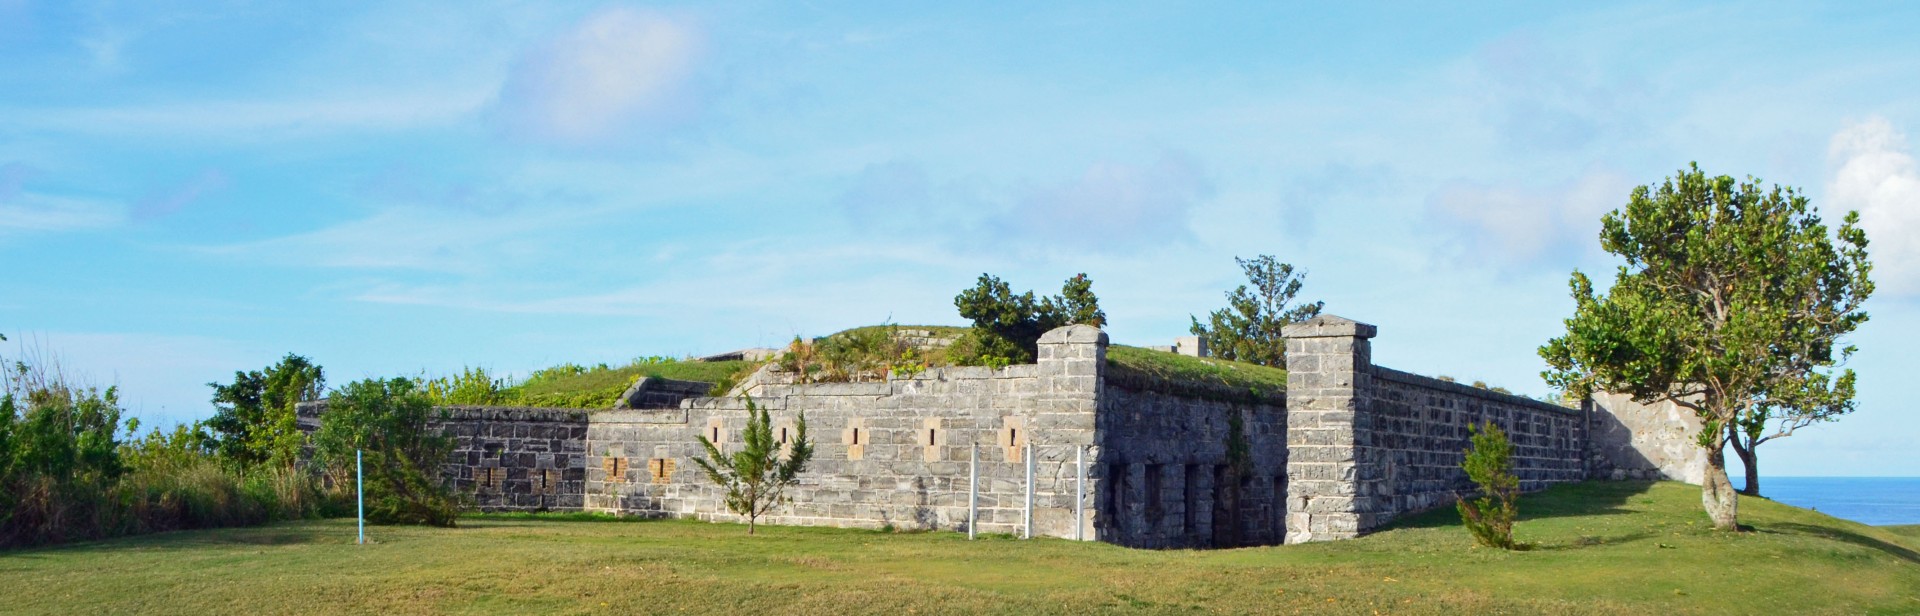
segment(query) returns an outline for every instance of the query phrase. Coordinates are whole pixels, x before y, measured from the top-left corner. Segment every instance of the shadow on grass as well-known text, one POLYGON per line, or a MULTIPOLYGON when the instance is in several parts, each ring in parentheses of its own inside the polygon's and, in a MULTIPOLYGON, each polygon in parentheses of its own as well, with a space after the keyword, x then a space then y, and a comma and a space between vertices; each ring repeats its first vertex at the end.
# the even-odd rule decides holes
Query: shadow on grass
POLYGON ((275 546, 309 544, 341 544, 354 542, 355 536, 350 525, 344 534, 331 527, 319 526, 324 520, 281 522, 266 526, 234 527, 169 531, 0 551, 0 561, 11 559, 36 559, 54 555, 129 550, 160 551, 191 550, 223 546, 275 546))
MULTIPOLYGON (((1587 481, 1579 483, 1557 485, 1542 491, 1523 495, 1518 504, 1520 522, 1561 517, 1627 515, 1636 512, 1622 507, 1632 499, 1646 494, 1653 487, 1654 482, 1587 481)), ((1462 522, 1452 502, 1423 512, 1408 515, 1395 521, 1382 530, 1459 527, 1462 522)))
POLYGON ((1784 534, 1788 532, 1836 540, 1878 550, 1911 563, 1920 564, 1920 553, 1905 547, 1837 528, 1796 523, 1777 523, 1756 530, 1755 532, 1784 534))

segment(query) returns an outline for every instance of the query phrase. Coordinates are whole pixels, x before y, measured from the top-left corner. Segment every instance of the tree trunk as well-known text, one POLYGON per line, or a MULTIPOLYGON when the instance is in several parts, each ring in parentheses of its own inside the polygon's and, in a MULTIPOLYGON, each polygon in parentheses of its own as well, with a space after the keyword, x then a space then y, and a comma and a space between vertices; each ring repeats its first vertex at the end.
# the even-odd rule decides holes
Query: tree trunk
POLYGON ((1707 470, 1702 486, 1703 505, 1716 530, 1737 532, 1737 495, 1725 471, 1724 450, 1725 442, 1723 438, 1716 438, 1707 452, 1707 470))
POLYGON ((1759 483, 1757 467, 1757 452, 1753 449, 1743 448, 1736 445, 1734 448, 1744 467, 1744 487, 1740 490, 1741 494, 1752 496, 1760 496, 1759 483))

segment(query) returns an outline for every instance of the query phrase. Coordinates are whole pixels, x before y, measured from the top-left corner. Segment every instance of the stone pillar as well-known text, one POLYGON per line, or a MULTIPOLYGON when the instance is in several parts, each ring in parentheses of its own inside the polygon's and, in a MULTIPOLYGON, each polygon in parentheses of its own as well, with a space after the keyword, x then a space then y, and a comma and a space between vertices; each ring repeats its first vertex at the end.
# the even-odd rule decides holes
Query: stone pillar
POLYGON ((1366 483, 1379 480, 1377 467, 1366 463, 1360 431, 1366 430, 1366 394, 1371 384, 1370 341, 1377 333, 1375 326, 1330 315, 1321 315, 1307 321, 1287 326, 1283 331, 1288 369, 1287 410, 1288 430, 1286 544, 1352 538, 1369 526, 1368 513, 1373 512, 1366 483))
POLYGON ((1094 495, 1099 494, 1106 478, 1100 470, 1101 448, 1096 439, 1100 393, 1109 340, 1107 334, 1095 327, 1078 323, 1044 332, 1037 345, 1038 390, 1025 422, 1025 432, 1019 439, 1033 444, 1039 475, 1045 478, 1039 498, 1050 504, 1036 505, 1034 534, 1067 539, 1078 536, 1110 540, 1096 535, 1098 515, 1094 495), (1074 464, 1081 459, 1089 466, 1085 505, 1080 520, 1073 519, 1077 469, 1074 464), (1078 450, 1088 446, 1083 458, 1078 450))

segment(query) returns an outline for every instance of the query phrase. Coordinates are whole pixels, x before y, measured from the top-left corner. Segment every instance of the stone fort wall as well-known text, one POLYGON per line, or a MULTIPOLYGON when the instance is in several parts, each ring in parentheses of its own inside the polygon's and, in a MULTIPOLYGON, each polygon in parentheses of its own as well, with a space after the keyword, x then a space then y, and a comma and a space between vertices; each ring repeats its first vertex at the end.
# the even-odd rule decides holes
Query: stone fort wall
MULTIPOLYGON (((752 402, 769 412, 777 438, 793 438, 804 413, 816 456, 787 503, 762 519, 772 524, 967 530, 968 454, 978 451, 978 532, 1019 533, 1023 527, 1028 445, 1034 456, 1033 534, 1151 548, 1263 545, 1348 538, 1379 528, 1402 514, 1443 506, 1473 490, 1460 467, 1472 426, 1491 420, 1509 433, 1525 491, 1587 478, 1671 477, 1684 471, 1686 450, 1671 441, 1688 436, 1674 413, 1612 397, 1574 409, 1393 370, 1371 363, 1373 326, 1327 315, 1287 328, 1288 385, 1285 393, 1236 392, 1130 373, 1106 362, 1107 335, 1086 325, 1056 329, 1041 339, 1037 363, 1000 368, 946 367, 876 383, 754 384, 752 402)), ((736 449, 747 418, 747 399, 691 397, 670 408, 587 410, 451 406, 442 428, 457 439, 445 475, 483 510, 577 510, 738 521, 693 461, 703 455, 699 436, 736 449)), ((315 429, 322 403, 301 407, 302 429, 315 429)))
MULTIPOLYGON (((978 449, 978 532, 1015 533, 1023 528, 1027 447, 1032 444, 1035 471, 1034 534, 1059 537, 1097 537, 1100 517, 1094 497, 1105 478, 1095 463, 1103 452, 1095 437, 1095 412, 1106 345, 1105 333, 1090 327, 1056 329, 1041 340, 1037 363, 1000 368, 948 367, 878 383, 772 384, 758 387, 752 403, 768 412, 777 438, 794 435, 803 413, 816 450, 808 471, 789 493, 793 500, 763 520, 775 524, 966 530, 969 456, 978 449), (1090 470, 1083 486, 1078 484, 1077 451, 1090 470), (1084 487, 1080 519, 1074 519, 1076 493, 1084 487)), ((727 450, 738 446, 747 417, 747 400, 739 398, 694 398, 677 409, 596 413, 587 435, 597 461, 587 467, 587 510, 724 520, 743 519, 725 510, 722 492, 709 482, 692 460, 705 454, 696 437, 705 436, 727 450)))
POLYGON ((1589 409, 1572 409, 1523 397, 1474 388, 1373 365, 1370 340, 1378 333, 1374 326, 1328 315, 1287 327, 1289 452, 1287 543, 1349 538, 1376 529, 1401 515, 1451 504, 1455 497, 1472 493, 1474 487, 1459 466, 1469 445, 1470 427, 1491 421, 1507 432, 1514 447, 1514 469, 1527 492, 1588 477, 1589 460, 1587 431, 1589 409))

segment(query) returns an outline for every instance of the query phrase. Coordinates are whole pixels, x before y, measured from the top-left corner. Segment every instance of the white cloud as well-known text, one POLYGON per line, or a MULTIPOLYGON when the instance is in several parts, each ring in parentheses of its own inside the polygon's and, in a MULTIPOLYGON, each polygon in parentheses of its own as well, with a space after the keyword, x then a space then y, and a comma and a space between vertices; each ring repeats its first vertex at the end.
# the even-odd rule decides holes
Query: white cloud
POLYGON ((663 15, 617 7, 597 12, 523 56, 499 91, 499 109, 510 133, 531 139, 573 146, 609 144, 645 131, 663 129, 692 114, 693 99, 689 83, 701 46, 701 35, 690 25, 663 15))
POLYGON ((1633 184, 1622 175, 1609 171, 1593 170, 1563 185, 1540 189, 1509 185, 1491 185, 1461 181, 1445 184, 1428 196, 1428 212, 1450 235, 1449 242, 1466 257, 1503 268, 1520 267, 1575 258, 1597 248, 1596 232, 1603 214, 1624 204, 1633 184))
POLYGON ((1877 289, 1897 295, 1920 294, 1920 171, 1905 136, 1884 117, 1872 117, 1841 129, 1831 138, 1828 160, 1834 169, 1827 192, 1837 210, 1858 210, 1861 215, 1861 227, 1867 232, 1877 289))

